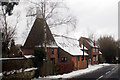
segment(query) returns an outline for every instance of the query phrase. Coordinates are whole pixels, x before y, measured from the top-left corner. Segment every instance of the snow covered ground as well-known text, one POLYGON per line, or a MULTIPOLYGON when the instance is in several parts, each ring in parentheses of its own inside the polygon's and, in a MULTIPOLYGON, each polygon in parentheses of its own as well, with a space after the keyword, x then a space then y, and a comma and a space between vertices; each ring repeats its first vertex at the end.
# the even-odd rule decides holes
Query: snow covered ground
MULTIPOLYGON (((38 68, 28 68, 24 70, 22 68, 18 70, 13 70, 5 73, 8 75, 16 73, 14 72, 18 73, 22 73, 24 71, 25 72, 35 70, 38 68)), ((3 76, 3 73, 0 73, 0 77, 3 76)))
POLYGON ((0 76, 3 76, 2 72, 1 74, 0 72, 0 76))
POLYGON ((11 60, 20 59, 30 58, 34 58, 34 56, 32 55, 24 55, 24 57, 20 57, 12 58, 0 58, 0 60, 8 60, 13 59, 11 60))
MULTIPOLYGON (((39 77, 39 79, 41 79, 45 80, 46 78, 49 79, 53 79, 66 78, 70 78, 80 75, 90 72, 96 70, 105 66, 108 66, 112 64, 100 64, 98 65, 89 65, 89 67, 88 68, 75 71, 65 74, 61 75, 56 75, 43 77, 39 77)), ((24 70, 24 72, 27 71, 36 70, 38 68, 28 68, 24 70)), ((4 74, 0 73, 0 77, 1 76, 4 74)))
POLYGON ((52 79, 65 78, 70 78, 80 75, 90 72, 96 70, 105 66, 109 66, 111 64, 100 64, 98 65, 89 65, 89 67, 88 68, 75 71, 65 74, 61 75, 48 76, 43 78, 41 77, 38 78, 42 79, 46 79, 45 78, 49 79, 47 78, 52 79))
POLYGON ((36 70, 38 68, 28 68, 24 70, 24 72, 29 71, 36 70))
POLYGON ((0 58, 0 60, 7 60, 10 59, 8 60, 13 59, 24 59, 24 57, 19 57, 17 58, 0 58))

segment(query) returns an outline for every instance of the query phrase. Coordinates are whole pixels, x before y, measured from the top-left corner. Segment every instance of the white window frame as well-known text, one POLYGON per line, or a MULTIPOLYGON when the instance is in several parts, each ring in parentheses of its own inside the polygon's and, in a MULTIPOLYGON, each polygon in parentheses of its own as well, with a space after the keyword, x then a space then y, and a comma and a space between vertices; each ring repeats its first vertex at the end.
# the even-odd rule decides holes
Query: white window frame
POLYGON ((67 60, 67 57, 62 57, 61 61, 62 60, 64 62, 68 61, 67 60))
POLYGON ((98 55, 96 55, 96 61, 98 61, 98 55))
POLYGON ((95 61, 95 57, 93 57, 93 61, 95 61))
POLYGON ((96 52, 98 52, 98 49, 96 49, 96 52))
POLYGON ((93 52, 95 52, 95 48, 93 48, 93 52))

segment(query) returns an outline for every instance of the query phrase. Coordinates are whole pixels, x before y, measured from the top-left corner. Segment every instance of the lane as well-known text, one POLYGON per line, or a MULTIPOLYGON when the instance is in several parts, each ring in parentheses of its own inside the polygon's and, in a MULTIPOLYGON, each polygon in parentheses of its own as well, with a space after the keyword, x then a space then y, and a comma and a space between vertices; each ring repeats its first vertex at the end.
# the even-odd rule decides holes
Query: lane
MULTIPOLYGON (((116 69, 114 73, 109 77, 111 78, 119 78, 119 80, 120 80, 120 64, 119 64, 116 69)), ((113 71, 114 71, 114 70, 113 69, 113 71)))
MULTIPOLYGON (((110 73, 111 70, 115 71, 114 73, 115 73, 114 75, 118 74, 116 73, 115 72, 117 71, 118 72, 116 69, 117 68, 116 65, 109 65, 111 66, 106 66, 102 68, 92 72, 90 72, 86 74, 81 75, 67 80, 98 80, 102 79, 102 80, 107 78, 111 76, 105 76, 107 77, 103 76, 105 75, 109 75, 108 74, 110 75, 111 71, 110 73)), ((114 77, 110 80, 115 80, 113 79, 114 77)), ((111 73, 111 75, 112 75, 112 74, 111 73)))
POLYGON ((115 67, 110 71, 103 75, 103 77, 97 80, 120 80, 120 63, 119 65, 115 65, 115 67))

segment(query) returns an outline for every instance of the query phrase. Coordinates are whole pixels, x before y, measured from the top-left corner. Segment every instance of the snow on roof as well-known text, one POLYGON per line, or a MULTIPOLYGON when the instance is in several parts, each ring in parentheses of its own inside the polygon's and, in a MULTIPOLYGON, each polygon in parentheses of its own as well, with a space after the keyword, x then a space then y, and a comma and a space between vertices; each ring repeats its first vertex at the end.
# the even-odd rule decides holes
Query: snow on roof
POLYGON ((86 40, 90 46, 94 47, 94 46, 93 42, 89 40, 90 41, 86 40))
POLYGON ((54 44, 52 45, 47 45, 47 47, 56 48, 58 48, 58 46, 54 44))
MULTIPOLYGON (((82 43, 80 48, 83 49, 83 45, 82 43)), ((89 49, 84 46, 84 49, 87 50, 89 49)))
MULTIPOLYGON (((52 48, 58 48, 58 46, 55 41, 51 41, 53 42, 49 42, 49 44, 47 44, 48 49, 49 47, 52 48)), ((38 46, 34 46, 37 47, 41 47, 41 45, 36 45, 38 46)), ((45 46, 43 43, 43 48, 45 46)))
MULTIPOLYGON (((60 48, 74 56, 83 55, 83 51, 79 49, 82 49, 80 48, 78 40, 66 37, 58 36, 56 36, 54 37, 57 44, 60 48)), ((86 53, 84 53, 84 55, 89 55, 86 53)))
POLYGON ((86 40, 91 47, 99 48, 98 47, 96 44, 94 47, 94 42, 91 40, 86 40))
POLYGON ((99 51, 99 54, 101 54, 103 53, 99 51))

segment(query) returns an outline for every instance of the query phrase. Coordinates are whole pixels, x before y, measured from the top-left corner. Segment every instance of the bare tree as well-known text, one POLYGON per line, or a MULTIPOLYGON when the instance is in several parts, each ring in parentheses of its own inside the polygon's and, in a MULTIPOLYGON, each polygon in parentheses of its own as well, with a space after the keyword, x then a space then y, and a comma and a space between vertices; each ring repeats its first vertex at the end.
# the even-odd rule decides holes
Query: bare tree
MULTIPOLYGON (((10 6, 8 6, 8 4, 6 2, 7 6, 6 5, 1 3, 1 6, 0 7, 1 9, 0 9, 0 25, 1 26, 0 28, 2 33, 2 53, 9 53, 9 46, 12 39, 14 38, 16 32, 15 31, 16 31, 16 28, 18 23, 18 21, 16 21, 16 24, 14 26, 12 26, 10 24, 8 24, 8 22, 7 22, 7 16, 9 16, 12 15, 12 12, 11 11, 13 10, 13 6, 12 9, 10 8, 10 6), (8 8, 10 9, 8 10, 8 8), (10 10, 11 9, 11 10, 10 10)), ((17 18, 19 18, 19 16, 17 18)))
MULTIPOLYGON (((76 18, 70 14, 68 13, 68 9, 65 5, 64 3, 63 5, 63 0, 59 0, 59 2, 54 0, 53 1, 49 0, 40 0, 37 2, 30 1, 33 5, 34 3, 34 7, 36 7, 40 9, 40 12, 43 18, 44 22, 44 36, 45 40, 44 38, 45 42, 45 49, 47 52, 46 43, 47 43, 46 38, 47 37, 46 30, 46 21, 48 25, 50 28, 58 27, 56 26, 62 27, 59 25, 66 25, 74 27, 70 30, 72 31, 76 26, 76 18)), ((38 14, 34 13, 32 14, 26 16, 34 16, 38 14)), ((67 33, 71 32, 69 31, 65 32, 67 33)))
POLYGON ((117 55, 117 49, 116 42, 113 37, 109 36, 102 36, 104 37, 100 37, 97 42, 98 42, 98 44, 100 48, 100 51, 104 54, 102 54, 106 61, 106 62, 110 63, 115 60, 115 58, 117 55))
POLYGON ((94 32, 93 34, 93 32, 89 32, 88 37, 89 38, 93 41, 96 40, 96 35, 98 35, 94 32))
MULTIPOLYGON (((75 27, 76 25, 76 20, 75 16, 71 15, 68 10, 70 9, 67 7, 66 6, 63 2, 63 0, 54 1, 48 0, 39 0, 39 2, 32 2, 31 0, 31 3, 35 4, 35 7, 39 7, 40 10, 42 15, 45 20, 46 21, 47 21, 50 28, 57 27, 55 26, 64 24, 67 25, 65 24, 70 24, 75 27)), ((37 14, 32 14, 33 16, 37 14)))
POLYGON ((94 34, 93 33, 89 33, 91 34, 88 34, 88 38, 92 40, 93 42, 94 38, 94 34))

